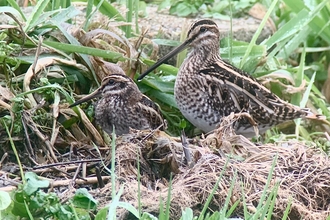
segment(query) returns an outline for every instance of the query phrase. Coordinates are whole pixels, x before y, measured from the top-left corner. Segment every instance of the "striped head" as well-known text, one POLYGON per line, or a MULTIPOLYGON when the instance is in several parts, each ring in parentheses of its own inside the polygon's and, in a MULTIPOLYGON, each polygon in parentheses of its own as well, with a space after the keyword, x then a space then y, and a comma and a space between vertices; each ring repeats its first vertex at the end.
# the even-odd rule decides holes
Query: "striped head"
POLYGON ((196 49, 200 49, 207 52, 211 52, 210 50, 214 51, 218 51, 219 46, 220 34, 216 23, 211 20, 207 19, 202 19, 204 20, 199 20, 191 24, 190 28, 187 35, 187 39, 180 45, 174 49, 158 61, 142 74, 138 78, 138 80, 142 80, 145 76, 154 70, 159 66, 180 52, 188 47, 191 47, 196 49))
POLYGON ((134 100, 139 99, 142 95, 139 90, 136 84, 128 76, 121 74, 111 74, 103 79, 101 86, 96 90, 92 93, 77 101, 71 105, 69 106, 72 107, 78 105, 82 103, 98 97, 107 97, 120 96, 126 99, 134 100))
POLYGON ((139 91, 137 86, 133 81, 132 79, 125 75, 119 74, 113 74, 103 79, 101 86, 102 94, 104 96, 109 96, 127 94, 127 95, 132 93, 132 91, 139 91))
POLYGON ((220 39, 220 33, 217 24, 211 20, 205 19, 201 20, 199 20, 191 24, 191 25, 187 34, 187 38, 186 41, 189 45, 190 46, 197 48, 199 47, 203 47, 215 44, 214 42, 218 43, 220 39))

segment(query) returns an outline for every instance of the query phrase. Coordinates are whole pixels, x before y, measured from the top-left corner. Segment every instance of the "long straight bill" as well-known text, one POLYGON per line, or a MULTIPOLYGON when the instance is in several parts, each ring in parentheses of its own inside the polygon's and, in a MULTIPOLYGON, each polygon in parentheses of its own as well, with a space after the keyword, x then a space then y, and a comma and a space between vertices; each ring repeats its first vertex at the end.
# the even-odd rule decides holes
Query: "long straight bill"
POLYGON ((136 79, 139 81, 143 79, 143 78, 158 67, 165 62, 180 52, 186 48, 189 43, 189 41, 186 41, 174 49, 166 55, 159 60, 142 74, 136 79))
POLYGON ((86 102, 92 99, 100 96, 102 92, 102 90, 100 89, 95 90, 93 93, 92 93, 88 95, 77 101, 69 106, 70 108, 81 104, 81 103, 86 102))

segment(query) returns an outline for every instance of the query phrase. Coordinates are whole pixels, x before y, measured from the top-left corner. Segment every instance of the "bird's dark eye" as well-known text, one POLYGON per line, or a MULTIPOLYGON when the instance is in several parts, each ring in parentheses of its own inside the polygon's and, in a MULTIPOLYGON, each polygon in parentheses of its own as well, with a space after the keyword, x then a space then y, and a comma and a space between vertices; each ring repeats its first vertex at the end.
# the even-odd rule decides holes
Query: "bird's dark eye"
POLYGON ((205 27, 201 27, 200 30, 201 34, 202 33, 207 31, 207 28, 205 27))
POLYGON ((111 78, 108 82, 109 85, 114 85, 115 83, 116 82, 112 79, 111 78))

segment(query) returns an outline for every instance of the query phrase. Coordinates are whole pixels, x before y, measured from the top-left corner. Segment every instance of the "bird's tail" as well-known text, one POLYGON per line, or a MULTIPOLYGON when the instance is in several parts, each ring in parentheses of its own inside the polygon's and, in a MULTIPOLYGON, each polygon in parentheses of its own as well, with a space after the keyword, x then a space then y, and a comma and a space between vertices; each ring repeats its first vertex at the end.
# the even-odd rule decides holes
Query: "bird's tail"
POLYGON ((303 118, 318 120, 326 120, 326 116, 320 114, 316 114, 312 112, 309 108, 302 108, 301 111, 302 111, 306 114, 305 115, 303 118))

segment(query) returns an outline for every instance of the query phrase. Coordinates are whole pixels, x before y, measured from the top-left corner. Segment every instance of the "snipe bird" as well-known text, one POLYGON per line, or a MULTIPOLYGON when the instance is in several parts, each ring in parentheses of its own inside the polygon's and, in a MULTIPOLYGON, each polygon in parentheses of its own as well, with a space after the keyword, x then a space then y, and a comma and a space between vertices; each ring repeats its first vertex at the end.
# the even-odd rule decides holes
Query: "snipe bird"
POLYGON ((100 125, 104 131, 110 134, 112 133, 114 124, 116 134, 119 135, 129 133, 129 128, 140 130, 155 129, 161 126, 164 122, 159 107, 147 97, 140 92, 136 84, 130 78, 125 75, 119 74, 112 74, 105 78, 102 82, 100 87, 92 93, 72 104, 70 107, 75 106, 94 98, 101 97, 94 105, 95 109, 95 115, 96 123, 100 125))
MULTIPOLYGON (((181 66, 177 75, 174 90, 175 98, 179 109, 186 119, 190 121, 196 127, 207 133, 215 129, 220 123, 222 117, 230 115, 231 113, 248 112, 257 124, 259 129, 259 133, 262 133, 271 127, 280 123, 298 118, 317 118, 320 116, 311 113, 309 109, 304 108, 300 108, 284 101, 271 92, 254 78, 247 73, 235 67, 221 59, 219 52, 220 42, 220 33, 216 23, 211 20, 205 19, 192 23, 187 34, 187 38, 183 43, 157 62, 138 78, 139 81, 145 76, 170 58, 189 46, 190 51, 181 66)), ((240 118, 234 126, 237 134, 241 134, 247 137, 255 136, 253 127, 247 118, 240 118)))

